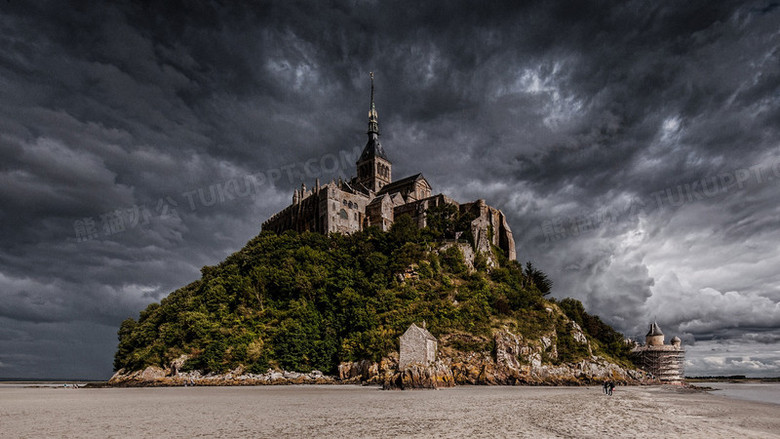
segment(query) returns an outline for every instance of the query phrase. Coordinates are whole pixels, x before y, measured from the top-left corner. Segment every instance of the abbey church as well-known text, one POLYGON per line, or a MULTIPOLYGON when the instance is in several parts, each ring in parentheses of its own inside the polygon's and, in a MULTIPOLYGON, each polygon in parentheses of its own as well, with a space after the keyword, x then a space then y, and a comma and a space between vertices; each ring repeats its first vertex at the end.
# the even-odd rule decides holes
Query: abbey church
POLYGON ((317 180, 310 190, 304 185, 292 194, 292 204, 264 222, 262 228, 280 233, 286 230, 349 234, 373 225, 386 232, 400 215, 409 215, 419 227, 426 227, 426 213, 428 209, 446 203, 455 206, 461 214, 473 218, 470 230, 475 251, 490 253, 493 246, 500 248, 510 261, 516 259, 514 239, 505 216, 501 211, 489 206, 482 200, 461 204, 442 194, 432 195, 432 187, 423 175, 419 173, 394 181, 392 177, 392 164, 380 142, 378 116, 374 101, 373 73, 371 79, 371 97, 368 121, 368 141, 356 163, 357 176, 347 181, 341 180, 322 185, 317 180))

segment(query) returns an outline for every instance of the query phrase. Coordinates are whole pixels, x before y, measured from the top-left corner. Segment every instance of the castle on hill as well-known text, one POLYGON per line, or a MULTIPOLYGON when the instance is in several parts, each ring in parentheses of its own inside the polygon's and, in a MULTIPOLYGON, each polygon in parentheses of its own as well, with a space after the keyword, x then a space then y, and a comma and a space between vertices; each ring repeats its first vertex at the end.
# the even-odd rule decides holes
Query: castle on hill
POLYGON ((475 250, 489 254, 494 246, 500 248, 509 260, 516 260, 515 243, 505 215, 498 209, 488 206, 483 199, 462 204, 442 194, 433 195, 432 187, 425 177, 420 173, 394 181, 392 177, 392 164, 379 140, 380 136, 377 111, 375 107, 373 74, 371 74, 371 96, 368 117, 368 140, 356 163, 357 175, 347 181, 341 180, 321 185, 318 179, 310 190, 304 184, 292 194, 292 204, 263 222, 262 229, 280 233, 286 230, 349 234, 373 225, 387 232, 397 217, 408 214, 420 229, 426 226, 426 215, 429 208, 449 204, 455 206, 461 215, 468 215, 471 219, 471 233, 475 250))

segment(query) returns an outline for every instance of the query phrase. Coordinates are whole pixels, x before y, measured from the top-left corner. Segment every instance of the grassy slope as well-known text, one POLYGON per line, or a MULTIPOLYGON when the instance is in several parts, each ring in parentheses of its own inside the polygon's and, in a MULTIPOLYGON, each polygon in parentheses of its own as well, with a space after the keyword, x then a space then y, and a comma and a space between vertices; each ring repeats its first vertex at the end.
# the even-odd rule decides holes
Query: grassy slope
MULTIPOLYGON (((119 344, 114 363, 115 369, 138 370, 150 365, 165 366, 183 353, 193 356, 184 367, 220 373, 242 365, 251 372, 264 372, 269 366, 305 372, 315 369, 333 373, 341 361, 378 360, 397 348, 397 339, 410 323, 425 320, 434 335, 465 333, 472 335, 463 346, 448 346, 461 351, 488 350, 493 328, 509 325, 531 340, 563 323, 560 314, 551 315, 544 308, 561 309, 586 330, 598 352, 625 364, 626 352, 619 342, 622 337, 595 317, 586 314, 579 303, 568 298, 559 305, 545 299, 518 263, 502 261, 502 268, 486 271, 483 257, 476 260, 477 271, 469 273, 459 251, 431 252, 439 235, 433 230, 419 230, 403 219, 387 234, 373 229, 347 236, 289 232, 279 235, 264 232, 217 266, 202 268, 202 278, 170 294, 158 304, 150 304, 137 321, 127 318, 119 329, 119 344), (402 282, 397 275, 412 266, 416 274, 402 282)), ((558 340, 559 361, 575 361, 585 355, 580 346, 564 338, 558 340)))

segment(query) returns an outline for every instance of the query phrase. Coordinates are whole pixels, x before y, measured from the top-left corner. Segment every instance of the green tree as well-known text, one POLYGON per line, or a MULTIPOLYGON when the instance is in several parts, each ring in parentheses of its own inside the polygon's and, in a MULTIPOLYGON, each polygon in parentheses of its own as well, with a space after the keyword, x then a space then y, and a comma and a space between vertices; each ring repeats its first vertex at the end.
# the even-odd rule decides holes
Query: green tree
POLYGON ((459 215, 458 207, 453 204, 447 203, 443 203, 436 206, 429 207, 426 212, 426 224, 434 239, 453 238, 455 234, 459 215))
MULTIPOLYGON (((150 365, 165 366, 183 353, 191 356, 184 369, 197 369, 203 372, 223 372, 241 365, 256 373, 274 367, 305 372, 314 369, 336 374, 339 362, 367 359, 376 361, 397 348, 398 336, 413 322, 427 321, 436 334, 466 332, 483 340, 477 344, 484 345, 497 323, 514 325, 525 336, 533 339, 557 323, 544 308, 555 307, 541 296, 549 293, 552 282, 529 263, 525 268, 513 260, 487 271, 483 257, 476 258, 477 271, 468 272, 462 252, 456 246, 437 253, 443 243, 433 236, 469 229, 474 213, 458 213, 450 204, 433 211, 428 230, 420 230, 410 216, 400 216, 388 233, 373 227, 350 235, 285 232, 281 234, 263 232, 218 265, 203 267, 201 279, 177 290, 157 303, 152 303, 135 319, 124 320, 118 331, 119 343, 114 359, 114 369, 140 370, 150 365), (416 267, 417 276, 401 279, 395 276, 409 267, 416 267)), ((627 352, 619 334, 595 316, 588 315, 578 301, 563 299, 559 307, 595 341, 593 349, 601 349, 616 358, 626 358, 627 352)), ((577 358, 580 346, 561 335, 563 358, 577 358)))
POLYGON ((535 268, 529 260, 526 264, 525 275, 538 290, 545 296, 550 294, 553 283, 548 277, 545 273, 535 268))

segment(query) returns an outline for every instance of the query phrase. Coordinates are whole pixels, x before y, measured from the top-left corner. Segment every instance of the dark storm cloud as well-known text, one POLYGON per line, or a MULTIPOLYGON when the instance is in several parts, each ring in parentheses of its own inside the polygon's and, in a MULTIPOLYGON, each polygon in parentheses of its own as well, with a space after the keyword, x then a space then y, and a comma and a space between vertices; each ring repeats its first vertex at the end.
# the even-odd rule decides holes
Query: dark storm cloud
POLYGON ((108 375, 115 330, 121 320, 199 276, 200 266, 217 263, 257 233, 263 220, 289 202, 293 187, 352 174, 347 156, 364 143, 369 70, 376 71, 378 108, 383 140, 398 177, 422 171, 436 189, 464 201, 483 197, 508 213, 522 260, 532 260, 555 279, 555 296, 573 296, 627 334, 642 334, 650 318, 699 347, 720 340, 735 341, 693 367, 777 368, 777 340, 768 336, 780 326, 780 296, 778 211, 780 90, 778 10, 771 2, 587 2, 488 3, 404 4, 384 2, 269 2, 247 7, 208 2, 123 2, 116 5, 8 2, 0 5, 0 241, 0 320, 0 375, 108 375), (729 354, 739 343, 766 346, 765 352, 729 354), (86 328, 104 334, 53 350, 50 346, 79 339, 86 328), (704 194, 701 184, 711 177, 720 183, 717 193, 704 194), (52 358, 67 358, 74 365, 64 374, 52 358), (92 220, 96 237, 80 234, 92 220), (306 163, 318 164, 317 172, 306 172, 306 163), (752 176, 757 165, 764 177, 752 176))

